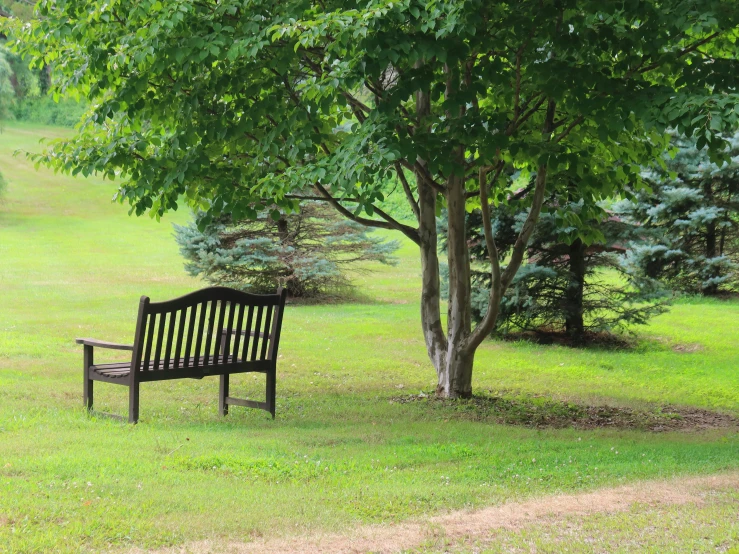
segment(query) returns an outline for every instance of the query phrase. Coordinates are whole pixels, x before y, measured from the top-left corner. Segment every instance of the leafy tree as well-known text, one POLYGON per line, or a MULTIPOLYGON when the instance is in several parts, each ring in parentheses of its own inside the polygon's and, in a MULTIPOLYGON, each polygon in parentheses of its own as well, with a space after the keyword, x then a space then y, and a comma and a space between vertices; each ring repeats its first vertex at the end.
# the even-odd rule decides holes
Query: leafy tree
POLYGON ((630 257, 630 265, 648 277, 662 279, 679 291, 715 295, 722 290, 735 290, 739 284, 739 135, 728 137, 727 160, 717 164, 711 161, 705 151, 697 148, 695 141, 676 136, 673 140, 677 152, 665 156, 665 163, 646 173, 645 179, 651 188, 640 190, 634 201, 621 203, 621 210, 628 216, 643 223, 643 233, 652 237, 651 243, 635 247, 630 257))
MULTIPOLYGON (((562 221, 554 211, 542 212, 527 248, 527 260, 513 279, 502 299, 496 329, 502 333, 519 330, 541 332, 565 332, 576 345, 585 342, 589 331, 605 331, 646 323, 650 316, 662 312, 667 293, 657 281, 631 272, 629 266, 624 263, 627 247, 641 242, 641 228, 598 205, 589 206, 571 196, 548 198, 547 205, 561 207, 568 216, 568 222, 562 221), (581 237, 590 234, 588 241, 581 237)), ((472 319, 477 322, 481 321, 488 309, 491 275, 486 263, 489 258, 479 209, 468 214, 467 224, 472 276, 472 319)), ((517 207, 532 187, 522 189, 496 211, 492 224, 493 234, 501 262, 510 254, 528 212, 517 207)), ((445 230, 443 222, 439 229, 443 246, 445 230)), ((577 188, 571 183, 569 191, 574 192, 577 188)), ((569 187, 561 187, 560 192, 567 192, 569 187)))
POLYGON ((30 69, 27 62, 24 62, 21 56, 11 51, 4 45, 0 45, 0 52, 9 65, 10 75, 9 79, 12 87, 12 91, 15 98, 19 99, 39 97, 40 93, 39 80, 38 72, 30 69))
POLYGON ((133 3, 104 0, 41 0, 38 19, 29 26, 9 25, 21 48, 39 63, 54 63, 57 91, 77 90, 94 105, 85 125, 75 137, 58 141, 37 160, 71 172, 122 178, 118 199, 130 203, 133 212, 161 216, 184 200, 196 207, 205 205, 208 219, 227 213, 237 221, 263 211, 295 210, 304 198, 321 198, 347 218, 369 226, 398 230, 419 246, 422 266, 421 319, 427 350, 438 376, 437 394, 450 397, 470 396, 475 351, 495 325, 501 299, 520 267, 543 202, 556 182, 547 183, 549 170, 578 177, 578 195, 590 203, 611 196, 665 147, 664 129, 672 125, 714 151, 723 147, 720 133, 737 124, 738 63, 735 59, 739 5, 733 0, 524 0, 492 2, 485 0, 249 0, 141 0, 133 3), (491 206, 504 202, 509 190, 500 173, 512 167, 536 175, 534 190, 527 198, 528 216, 503 268, 491 231, 491 206), (471 276, 465 226, 467 209, 480 207, 493 276, 487 314, 473 330, 471 323, 471 276), (441 317, 436 215, 443 206, 448 210, 449 301, 445 328, 441 317), (411 224, 396 220, 383 209, 382 187, 392 172, 397 174, 416 220, 411 224))
POLYGON ((13 86, 13 71, 5 51, 0 46, 0 121, 7 119, 10 114, 10 109, 15 99, 15 94, 13 86))
POLYGON ((276 220, 263 211, 256 219, 246 219, 235 222, 227 214, 199 229, 197 219, 204 217, 202 212, 194 223, 187 226, 175 225, 177 242, 187 262, 186 269, 192 276, 201 276, 213 284, 229 286, 258 293, 272 292, 278 282, 294 297, 324 297, 350 287, 351 283, 344 272, 346 268, 363 261, 374 261, 394 265, 398 261, 391 255, 400 245, 395 241, 387 241, 380 237, 369 236, 367 228, 340 216, 333 208, 315 203, 305 203, 299 213, 281 214, 276 220))

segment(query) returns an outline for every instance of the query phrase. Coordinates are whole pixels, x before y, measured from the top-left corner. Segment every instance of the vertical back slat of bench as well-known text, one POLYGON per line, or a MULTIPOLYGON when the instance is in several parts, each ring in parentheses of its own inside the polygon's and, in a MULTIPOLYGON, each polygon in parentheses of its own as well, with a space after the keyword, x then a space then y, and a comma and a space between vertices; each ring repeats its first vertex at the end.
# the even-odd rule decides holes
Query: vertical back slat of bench
POLYGON ((254 340, 252 344, 251 353, 251 361, 256 361, 256 358, 259 345, 260 337, 259 335, 262 324, 263 306, 259 305, 257 309, 257 319, 254 328, 254 340))
POLYGON ((198 319, 197 332, 197 337, 195 343, 195 349, 194 354, 193 367, 196 368, 200 366, 199 360, 205 325, 205 319, 208 306, 208 302, 207 301, 200 303, 200 311, 198 319))
POLYGON ((277 292, 279 297, 277 306, 276 306, 270 333, 270 341, 268 359, 276 362, 282 324, 285 303, 287 295, 287 291, 280 287, 277 292))
POLYGON ((203 346, 202 347, 202 351, 204 359, 203 363, 204 367, 210 363, 209 357, 211 352, 213 336, 215 331, 214 327, 215 323, 216 314, 218 310, 218 301, 213 299, 210 303, 210 307, 206 332, 203 346))
POLYGON ((219 357, 221 345, 224 338, 223 329, 226 313, 230 302, 221 299, 218 311, 218 322, 213 332, 212 358, 210 363, 216 366, 219 362, 219 357))
POLYGON ((154 330, 157 318, 156 314, 153 313, 149 315, 147 326, 146 342, 144 352, 144 356, 142 362, 142 367, 144 371, 148 371, 149 367, 153 338, 154 330))
POLYGON ((194 304, 188 308, 189 314, 187 337, 186 336, 185 345, 184 360, 183 367, 186 368, 190 367, 190 356, 192 352, 192 348, 195 332, 195 323, 197 318, 198 304, 194 304))
POLYGON ((241 358, 243 362, 247 362, 248 351, 251 340, 250 334, 252 327, 254 309, 254 305, 248 305, 248 312, 246 324, 244 328, 244 341, 242 350, 242 354, 241 358))
POLYGON ((129 383, 132 385, 138 380, 141 369, 141 363, 143 355, 146 335, 146 328, 148 317, 148 308, 151 300, 146 296, 142 296, 140 300, 133 346, 129 383))
POLYGON ((180 356, 182 352, 182 346, 183 338, 185 331, 185 325, 188 309, 186 308, 179 311, 180 315, 176 339, 176 343, 173 361, 172 369, 179 369, 181 360, 180 356))
POLYGON ((225 329, 226 333, 223 342, 224 347, 222 353, 221 363, 226 364, 229 362, 229 357, 231 350, 233 327, 235 312, 239 305, 233 302, 229 302, 229 309, 228 318, 225 329))
POLYGON ((263 330, 261 330, 262 334, 262 342, 259 360, 264 361, 267 356, 267 348, 269 341, 269 331, 272 318, 273 308, 272 304, 267 306, 267 307, 265 320, 263 330))
POLYGON ((172 345, 174 337, 174 333, 177 316, 179 312, 177 311, 172 311, 169 315, 169 321, 167 333, 167 339, 165 347, 165 353, 163 363, 163 369, 166 370, 171 368, 171 362, 172 345))
POLYGON ((161 356, 164 338, 164 332, 166 323, 168 318, 167 312, 159 314, 159 322, 156 343, 155 350, 154 363, 152 369, 157 370, 161 369, 160 364, 161 360, 161 356))
POLYGON ((238 304, 238 314, 237 319, 236 326, 233 331, 234 333, 234 343, 232 355, 231 359, 231 363, 236 363, 239 355, 239 346, 241 345, 243 318, 244 314, 245 306, 244 304, 238 304))

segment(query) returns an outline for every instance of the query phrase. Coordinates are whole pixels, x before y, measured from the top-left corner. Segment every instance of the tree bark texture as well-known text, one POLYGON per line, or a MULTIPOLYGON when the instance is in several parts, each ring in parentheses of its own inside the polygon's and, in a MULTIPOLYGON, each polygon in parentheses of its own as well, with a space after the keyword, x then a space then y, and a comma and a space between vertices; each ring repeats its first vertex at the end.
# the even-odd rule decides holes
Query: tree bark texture
POLYGON ((447 244, 449 279, 449 288, 447 326, 447 351, 445 364, 437 369, 438 380, 437 395, 452 398, 461 397, 466 398, 471 396, 471 384, 474 350, 466 348, 465 342, 471 331, 471 294, 470 261, 465 226, 465 191, 463 178, 449 177, 447 184, 448 236, 447 244))
POLYGON ((585 256, 586 247, 580 239, 576 239, 569 247, 569 267, 570 279, 565 296, 565 325, 567 334, 576 341, 582 341, 584 334, 583 305, 584 284, 586 271, 585 256))

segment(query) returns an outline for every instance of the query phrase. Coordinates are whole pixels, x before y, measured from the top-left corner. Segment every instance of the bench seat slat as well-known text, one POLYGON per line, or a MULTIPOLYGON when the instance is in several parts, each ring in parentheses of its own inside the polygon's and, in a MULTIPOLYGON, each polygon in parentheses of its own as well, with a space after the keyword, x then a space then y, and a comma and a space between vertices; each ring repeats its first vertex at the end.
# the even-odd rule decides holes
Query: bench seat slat
MULTIPOLYGON (((252 367, 257 371, 262 371, 260 360, 252 361, 239 359, 225 363, 212 357, 207 360, 202 355, 198 360, 198 364, 197 371, 201 373, 217 375, 222 368, 225 372, 238 367, 252 367)), ((116 363, 99 364, 90 366, 90 369, 99 374, 111 377, 124 377, 130 375, 130 362, 114 362, 116 363)), ((154 361, 150 361, 146 370, 144 368, 143 363, 140 367, 140 374, 145 381, 147 378, 147 374, 152 371, 154 379, 162 370, 172 374, 185 373, 191 373, 184 369, 161 370, 156 368, 154 361)), ((182 359, 176 361, 181 365, 185 360, 182 359)), ((194 358, 187 360, 192 366, 194 358)))

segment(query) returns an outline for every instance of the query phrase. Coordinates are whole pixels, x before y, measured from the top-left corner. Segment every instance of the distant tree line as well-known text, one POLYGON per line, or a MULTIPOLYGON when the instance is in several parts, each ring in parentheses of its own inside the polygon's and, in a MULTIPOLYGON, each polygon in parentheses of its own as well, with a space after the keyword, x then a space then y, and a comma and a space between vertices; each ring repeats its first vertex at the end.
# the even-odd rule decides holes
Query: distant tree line
MULTIPOLYGON (((58 126, 71 127, 78 123, 86 109, 86 103, 69 98, 60 98, 55 101, 50 95, 52 84, 52 66, 47 64, 31 69, 29 65, 29 60, 8 48, 5 35, 0 34, 0 119, 5 120, 11 119, 58 126)), ((30 0, 23 0, 12 2, 0 3, 0 18, 12 17, 27 22, 32 19, 35 2, 30 0)))

